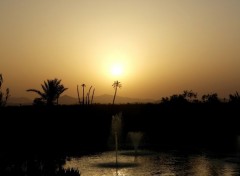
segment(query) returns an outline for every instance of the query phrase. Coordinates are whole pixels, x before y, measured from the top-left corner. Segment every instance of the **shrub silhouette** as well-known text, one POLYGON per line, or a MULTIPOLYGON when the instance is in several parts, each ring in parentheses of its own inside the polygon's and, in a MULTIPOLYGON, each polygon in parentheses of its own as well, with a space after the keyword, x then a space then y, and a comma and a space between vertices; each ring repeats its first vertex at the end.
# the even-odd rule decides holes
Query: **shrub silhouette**
POLYGON ((0 107, 1 107, 5 106, 10 95, 10 93, 9 88, 6 89, 6 93, 5 97, 4 94, 2 90, 3 78, 2 74, 0 74, 0 107))
POLYGON ((179 104, 184 104, 193 102, 197 102, 197 93, 194 93, 191 89, 190 91, 186 90, 184 90, 182 94, 175 94, 169 97, 163 97, 161 100, 162 103, 166 103, 179 104))
POLYGON ((217 93, 213 93, 211 94, 203 95, 202 97, 202 101, 205 103, 209 103, 213 104, 216 103, 220 103, 221 102, 219 98, 217 93))
POLYGON ((229 103, 238 103, 239 105, 240 101, 240 96, 236 90, 236 93, 234 94, 230 94, 229 97, 229 103))
POLYGON ((55 79, 44 81, 44 84, 41 84, 42 90, 43 88, 43 92, 40 91, 35 89, 29 89, 26 91, 30 92, 34 92, 41 96, 41 97, 34 100, 39 103, 39 102, 43 102, 47 104, 47 105, 51 105, 58 104, 58 99, 61 94, 69 88, 65 88, 61 83, 61 80, 59 80, 55 78, 55 79))

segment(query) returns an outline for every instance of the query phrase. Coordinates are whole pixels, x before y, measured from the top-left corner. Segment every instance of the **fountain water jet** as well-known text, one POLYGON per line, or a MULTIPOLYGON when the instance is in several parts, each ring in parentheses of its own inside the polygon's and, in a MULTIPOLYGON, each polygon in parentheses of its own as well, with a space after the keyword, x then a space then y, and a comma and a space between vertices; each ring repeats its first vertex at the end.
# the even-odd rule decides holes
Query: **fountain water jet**
POLYGON ((112 116, 112 133, 114 134, 115 140, 115 145, 116 161, 116 167, 118 164, 118 136, 120 135, 122 123, 121 121, 122 115, 122 113, 118 113, 118 114, 112 116))
POLYGON ((141 132, 129 132, 129 135, 131 139, 134 149, 135 153, 135 157, 137 155, 137 151, 141 140, 143 135, 143 133, 141 132))

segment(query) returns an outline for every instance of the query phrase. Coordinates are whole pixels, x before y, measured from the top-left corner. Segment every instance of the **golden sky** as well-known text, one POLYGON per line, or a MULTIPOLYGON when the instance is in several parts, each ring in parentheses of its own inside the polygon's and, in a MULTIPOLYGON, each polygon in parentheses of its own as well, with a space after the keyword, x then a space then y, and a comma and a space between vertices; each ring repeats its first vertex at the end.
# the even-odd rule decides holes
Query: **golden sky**
POLYGON ((96 88, 95 95, 108 94, 113 94, 114 90, 111 85, 117 79, 123 84, 117 95, 138 98, 152 98, 157 99, 187 90, 192 90, 200 94, 217 92, 222 97, 226 97, 230 94, 240 90, 240 0, 234 0, 120 0, 0 0, 0 72, 4 77, 4 86, 10 88, 11 95, 17 97, 23 96, 30 97, 37 95, 24 91, 30 88, 40 89, 40 84, 47 79, 60 78, 65 86, 69 88, 64 94, 77 97, 76 86, 85 83, 88 89, 91 85, 96 88), (115 75, 111 72, 113 67, 117 67, 121 75, 115 75))

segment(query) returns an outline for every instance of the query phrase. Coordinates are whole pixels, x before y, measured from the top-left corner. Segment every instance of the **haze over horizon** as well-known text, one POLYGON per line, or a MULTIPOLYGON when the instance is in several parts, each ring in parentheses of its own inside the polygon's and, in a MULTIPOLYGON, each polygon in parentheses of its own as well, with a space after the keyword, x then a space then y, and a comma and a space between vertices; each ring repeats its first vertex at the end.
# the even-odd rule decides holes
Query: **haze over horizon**
POLYGON ((240 69, 240 0, 203 0, 199 1, 185 0, 180 1, 176 0, 124 0, 120 1, 110 0, 67 0, 39 0, 35 1, 27 0, 8 0, 0 2, 0 71, 4 78, 3 88, 9 87, 11 96, 16 97, 37 97, 34 93, 25 92, 30 88, 40 89, 44 80, 57 78, 62 80, 62 84, 69 89, 63 95, 77 97, 76 86, 85 83, 87 91, 91 84, 96 90, 96 96, 104 94, 113 94, 114 90, 111 85, 117 80, 123 84, 116 95, 124 97, 160 99, 170 95, 180 93, 184 90, 192 90, 199 94, 218 93, 220 97, 228 98, 229 94, 240 90, 240 83, 239 79, 240 69))

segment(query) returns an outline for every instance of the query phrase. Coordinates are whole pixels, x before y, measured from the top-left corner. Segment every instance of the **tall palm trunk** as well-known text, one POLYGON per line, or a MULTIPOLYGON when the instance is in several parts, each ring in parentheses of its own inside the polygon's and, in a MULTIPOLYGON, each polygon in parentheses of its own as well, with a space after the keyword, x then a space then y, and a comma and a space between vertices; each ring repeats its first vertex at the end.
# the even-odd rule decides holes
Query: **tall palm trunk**
POLYGON ((85 102, 86 101, 85 103, 87 106, 88 102, 88 94, 87 92, 86 98, 85 102))
POLYGON ((92 85, 89 89, 87 96, 87 103, 89 106, 90 102, 90 97, 89 99, 91 88, 92 90, 92 85))
POLYGON ((78 84, 77 87, 77 91, 79 104, 81 104, 80 100, 79 89, 78 84))
POLYGON ((83 89, 83 102, 82 102, 84 105, 84 86, 83 89))
POLYGON ((84 98, 85 98, 84 95, 84 86, 81 87, 83 87, 83 100, 82 104, 84 105, 84 103, 85 99, 84 98))
POLYGON ((114 104, 116 96, 117 90, 117 85, 115 88, 115 91, 113 99, 113 104, 114 104))
POLYGON ((95 89, 94 87, 91 100, 91 105, 93 102, 93 100, 95 89))

